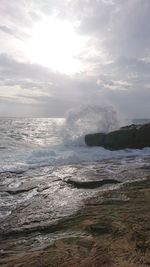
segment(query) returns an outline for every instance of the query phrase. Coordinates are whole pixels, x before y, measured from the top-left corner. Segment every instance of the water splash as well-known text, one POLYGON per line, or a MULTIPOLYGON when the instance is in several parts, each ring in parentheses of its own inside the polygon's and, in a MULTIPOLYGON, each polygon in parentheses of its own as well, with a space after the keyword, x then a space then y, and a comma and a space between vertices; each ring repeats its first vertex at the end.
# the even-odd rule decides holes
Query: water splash
POLYGON ((120 121, 117 112, 112 106, 106 107, 104 107, 96 105, 90 105, 83 107, 75 110, 75 109, 70 110, 67 114, 66 118, 63 125, 60 130, 60 135, 65 145, 83 145, 84 143, 84 138, 85 134, 89 133, 100 132, 104 132, 106 133, 113 130, 117 129, 120 125, 120 121))

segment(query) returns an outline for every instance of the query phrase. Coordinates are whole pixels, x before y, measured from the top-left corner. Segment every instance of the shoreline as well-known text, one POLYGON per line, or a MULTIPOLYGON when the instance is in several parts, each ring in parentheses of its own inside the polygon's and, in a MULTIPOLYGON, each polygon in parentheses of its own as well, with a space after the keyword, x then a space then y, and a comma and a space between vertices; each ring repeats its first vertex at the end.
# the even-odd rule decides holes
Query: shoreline
POLYGON ((62 231, 69 231, 73 233, 78 233, 79 235, 59 239, 49 246, 41 249, 42 250, 33 250, 14 255, 9 256, 1 254, 0 266, 5 267, 54 267, 58 266, 67 267, 104 267, 108 266, 125 267, 148 267, 150 264, 150 229, 149 225, 150 217, 149 209, 150 197, 150 176, 144 180, 124 184, 118 189, 111 190, 101 193, 94 197, 85 200, 84 206, 73 216, 59 223, 53 230, 57 232, 62 231))

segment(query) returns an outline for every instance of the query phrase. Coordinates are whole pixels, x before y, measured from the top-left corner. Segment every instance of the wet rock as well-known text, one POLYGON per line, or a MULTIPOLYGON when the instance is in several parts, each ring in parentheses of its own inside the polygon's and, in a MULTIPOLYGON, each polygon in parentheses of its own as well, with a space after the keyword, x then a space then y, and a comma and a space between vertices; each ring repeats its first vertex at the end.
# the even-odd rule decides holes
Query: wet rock
POLYGON ((102 133, 93 134, 87 135, 85 137, 85 143, 89 146, 101 146, 107 149, 114 150, 123 149, 128 148, 141 149, 145 147, 150 147, 150 122, 149 124, 139 125, 134 125, 134 124, 124 127, 120 128, 120 129, 109 133, 105 135, 102 133), (102 138, 103 135, 103 140, 102 138))
MULTIPOLYGON (((88 203, 75 214, 71 217, 59 222, 52 227, 48 222, 46 228, 37 229, 37 232, 20 234, 4 236, 0 238, 0 266, 9 267, 16 266, 26 266, 30 267, 45 266, 54 267, 59 266, 64 267, 73 266, 86 267, 107 266, 111 267, 118 266, 122 267, 126 266, 131 267, 145 267, 150 265, 149 250, 150 246, 149 231, 149 227, 150 215, 149 211, 150 195, 150 180, 149 179, 126 184, 116 191, 112 190, 98 194, 100 198, 103 196, 111 198, 126 196, 130 199, 128 202, 118 204, 114 203, 110 205, 104 203, 89 205, 88 203), (53 230, 56 235, 48 235, 53 230)), ((32 207, 31 211, 38 210, 32 207)), ((43 208, 45 203, 41 203, 43 208)), ((13 227, 9 227, 10 231, 13 227)))
POLYGON ((143 147, 149 147, 150 145, 150 124, 146 124, 144 125, 143 125, 140 127, 139 128, 136 132, 136 144, 142 148, 143 147))
POLYGON ((111 224, 107 223, 103 224, 105 223, 101 224, 103 223, 96 223, 98 224, 94 224, 90 226, 89 226, 88 230, 93 234, 98 235, 108 234, 112 232, 112 229, 111 224))
POLYGON ((19 194, 22 193, 28 192, 36 188, 34 185, 33 187, 27 188, 22 188, 10 189, 6 189, 5 192, 10 194, 13 195, 19 194))
POLYGON ((74 187, 75 187, 79 189, 92 189, 100 187, 107 184, 116 184, 121 183, 117 180, 113 179, 108 179, 96 181, 80 181, 70 180, 70 179, 66 181, 66 182, 74 187))
POLYGON ((106 134, 104 133, 97 133, 93 134, 89 134, 85 136, 85 143, 89 146, 104 146, 106 134))
POLYGON ((105 140, 105 144, 104 147, 113 150, 129 148, 135 148, 135 140, 136 130, 134 129, 127 130, 125 129, 120 129, 120 130, 108 133, 105 140))

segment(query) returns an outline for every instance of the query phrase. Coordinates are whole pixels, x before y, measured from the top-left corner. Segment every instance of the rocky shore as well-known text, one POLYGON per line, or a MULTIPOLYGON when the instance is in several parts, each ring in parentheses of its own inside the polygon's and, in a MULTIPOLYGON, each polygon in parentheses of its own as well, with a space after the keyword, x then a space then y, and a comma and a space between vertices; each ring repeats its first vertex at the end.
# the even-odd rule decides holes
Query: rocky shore
POLYGON ((106 149, 115 150, 128 148, 141 149, 145 147, 150 147, 150 122, 146 124, 140 125, 136 125, 134 124, 120 128, 119 130, 113 131, 106 134, 104 133, 99 133, 89 134, 85 136, 85 143, 89 146, 100 146, 106 148, 106 149))
MULTIPOLYGON (((139 181, 122 185, 119 189, 115 189, 98 193, 95 197, 91 198, 85 200, 84 205, 76 214, 61 221, 58 224, 54 225, 52 231, 58 233, 62 233, 68 231, 73 234, 68 237, 64 237, 62 236, 46 247, 39 249, 32 248, 28 250, 24 247, 20 253, 19 244, 15 252, 8 251, 6 252, 1 246, 0 265, 2 267, 60 267, 139 267, 146 267, 150 266, 150 214, 149 210, 150 196, 150 182, 149 169, 144 168, 143 171, 143 181, 139 181)), ((1 243, 5 244, 16 238, 15 236, 5 236, 5 234, 1 236, 1 243)), ((20 242, 20 249, 23 243, 20 242)))

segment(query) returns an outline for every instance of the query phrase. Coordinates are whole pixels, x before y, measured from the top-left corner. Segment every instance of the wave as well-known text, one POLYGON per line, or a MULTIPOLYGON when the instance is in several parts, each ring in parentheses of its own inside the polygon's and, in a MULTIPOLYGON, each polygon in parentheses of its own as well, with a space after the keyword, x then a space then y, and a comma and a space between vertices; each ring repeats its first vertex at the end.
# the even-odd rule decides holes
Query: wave
POLYGON ((3 127, 1 135, 1 147, 7 147, 10 149, 3 149, 3 153, 0 154, 0 172, 23 172, 29 169, 43 166, 53 166, 85 163, 99 161, 99 160, 132 156, 133 157, 142 157, 150 155, 150 148, 139 150, 133 150, 129 149, 118 151, 110 151, 103 148, 97 147, 90 148, 85 145, 84 138, 85 134, 97 132, 108 132, 116 129, 125 124, 124 121, 118 114, 115 108, 111 106, 107 107, 103 107, 96 105, 89 105, 78 109, 71 110, 67 113, 66 118, 60 119, 14 119, 7 121, 6 126, 3 121, 0 126, 3 127), (14 137, 10 136, 12 132, 14 137))
POLYGON ((64 145, 84 145, 84 137, 87 133, 102 132, 106 133, 110 131, 114 130, 120 127, 123 121, 121 118, 119 118, 118 114, 114 107, 110 106, 106 107, 107 106, 104 107, 96 105, 87 105, 89 106, 85 106, 78 109, 73 109, 68 112, 65 119, 63 124, 60 128, 58 133, 64 145))
POLYGON ((32 150, 26 154, 26 158, 24 155, 20 157, 20 163, 18 157, 16 161, 16 155, 14 154, 9 162, 2 162, 0 165, 0 173, 9 172, 17 173, 21 173, 26 171, 30 169, 34 169, 40 167, 44 167, 48 166, 54 167, 67 165, 86 164, 91 164, 102 161, 111 160, 123 160, 125 165, 132 161, 136 165, 141 165, 145 164, 145 159, 150 157, 150 148, 145 148, 141 150, 135 149, 128 149, 117 151, 110 151, 103 148, 97 147, 90 148, 83 146, 71 146, 67 148, 64 146, 59 146, 57 147, 53 147, 53 151, 51 147, 47 148, 43 148, 32 150))

